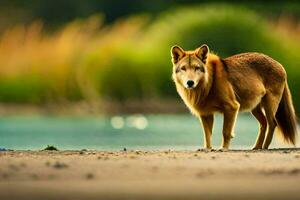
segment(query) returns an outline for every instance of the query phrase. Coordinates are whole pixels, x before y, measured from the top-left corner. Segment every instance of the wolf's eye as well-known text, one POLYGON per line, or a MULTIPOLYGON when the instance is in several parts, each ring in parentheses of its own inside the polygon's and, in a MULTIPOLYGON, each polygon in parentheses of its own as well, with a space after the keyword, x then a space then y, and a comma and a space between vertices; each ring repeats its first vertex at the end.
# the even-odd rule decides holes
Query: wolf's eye
POLYGON ((196 66, 195 69, 195 71, 198 71, 205 72, 205 70, 203 66, 196 66))
POLYGON ((186 67, 184 66, 182 67, 181 68, 182 71, 186 71, 186 67))

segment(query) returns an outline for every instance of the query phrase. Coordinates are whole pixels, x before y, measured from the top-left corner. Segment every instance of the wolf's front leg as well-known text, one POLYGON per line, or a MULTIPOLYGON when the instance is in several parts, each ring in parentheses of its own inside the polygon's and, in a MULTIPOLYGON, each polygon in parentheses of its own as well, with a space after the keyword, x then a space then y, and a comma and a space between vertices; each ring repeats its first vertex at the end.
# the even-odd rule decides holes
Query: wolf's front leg
POLYGON ((239 109, 239 104, 235 104, 237 105, 232 108, 228 109, 224 111, 224 115, 223 130, 223 136, 222 145, 220 149, 221 151, 225 151, 229 149, 230 141, 233 136, 233 132, 235 125, 236 120, 239 109))
POLYGON ((204 139, 204 148, 207 150, 211 150, 212 148, 211 140, 212 138, 212 127, 213 129, 214 116, 212 115, 202 115, 204 116, 200 116, 202 124, 204 135, 205 136, 204 139))

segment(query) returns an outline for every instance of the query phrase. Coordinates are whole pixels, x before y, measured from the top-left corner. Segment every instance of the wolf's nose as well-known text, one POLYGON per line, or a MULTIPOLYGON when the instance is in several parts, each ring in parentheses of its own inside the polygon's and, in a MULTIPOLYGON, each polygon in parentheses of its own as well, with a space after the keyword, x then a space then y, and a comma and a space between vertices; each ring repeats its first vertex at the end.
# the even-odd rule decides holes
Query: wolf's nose
POLYGON ((190 80, 187 81, 187 85, 190 89, 194 84, 194 81, 190 80))

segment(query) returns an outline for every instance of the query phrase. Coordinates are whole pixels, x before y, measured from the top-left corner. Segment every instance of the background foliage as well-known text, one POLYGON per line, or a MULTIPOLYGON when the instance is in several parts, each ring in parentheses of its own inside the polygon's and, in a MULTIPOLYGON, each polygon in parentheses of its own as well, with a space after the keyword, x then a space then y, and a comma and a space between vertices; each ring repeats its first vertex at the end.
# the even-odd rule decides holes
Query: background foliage
POLYGON ((66 1, 36 1, 32 0, 24 2, 16 0, 11 1, 3 0, 0 10, 5 10, 1 15, 9 19, 0 21, 0 102, 44 105, 48 103, 58 103, 105 100, 126 101, 134 99, 142 100, 153 99, 178 98, 171 77, 170 47, 175 44, 181 45, 185 49, 194 49, 204 43, 208 44, 213 51, 222 57, 249 51, 256 51, 265 53, 282 63, 288 72, 289 81, 298 113, 300 108, 299 78, 300 74, 300 30, 298 20, 300 8, 300 4, 293 2, 282 2, 278 4, 242 1, 234 5, 231 1, 211 3, 194 1, 136 1, 66 1), (12 17, 8 17, 9 13, 15 13, 12 17))

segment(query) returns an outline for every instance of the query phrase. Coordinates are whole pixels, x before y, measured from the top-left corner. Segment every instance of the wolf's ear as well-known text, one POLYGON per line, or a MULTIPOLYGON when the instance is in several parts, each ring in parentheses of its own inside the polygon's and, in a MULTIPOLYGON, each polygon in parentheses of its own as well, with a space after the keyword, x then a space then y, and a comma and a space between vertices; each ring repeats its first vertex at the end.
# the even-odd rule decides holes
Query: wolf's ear
POLYGON ((206 64, 208 53, 209 55, 209 47, 205 44, 202 45, 202 46, 196 49, 195 54, 204 64, 206 64))
POLYGON ((180 59, 184 57, 185 53, 185 51, 180 47, 176 45, 172 47, 171 50, 172 61, 175 65, 179 60, 180 62, 180 59))

